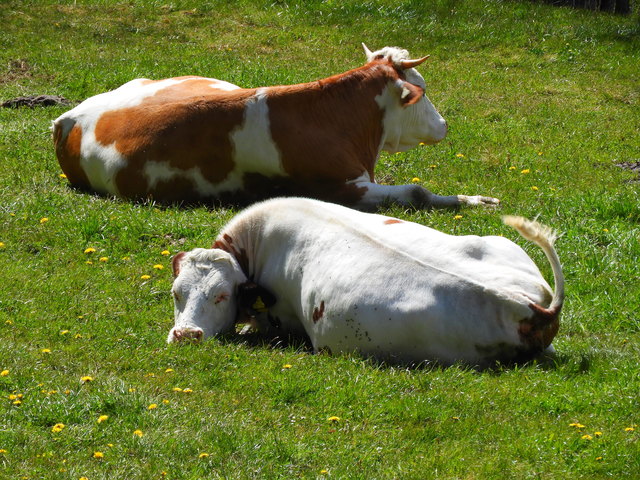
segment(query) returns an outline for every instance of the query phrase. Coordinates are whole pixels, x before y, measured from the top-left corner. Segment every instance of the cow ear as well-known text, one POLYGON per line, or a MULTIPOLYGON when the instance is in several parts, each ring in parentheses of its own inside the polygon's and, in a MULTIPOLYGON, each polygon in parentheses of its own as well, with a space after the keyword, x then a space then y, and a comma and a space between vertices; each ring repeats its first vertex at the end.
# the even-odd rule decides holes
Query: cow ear
POLYGON ((274 295, 266 289, 253 282, 248 281, 239 285, 237 289, 237 303, 242 312, 243 312, 250 316, 254 316, 258 313, 265 312, 276 303, 276 299, 274 295))
POLYGON ((425 92, 422 88, 410 83, 405 81, 402 84, 401 101, 403 106, 411 105, 419 101, 423 96, 425 92))
POLYGON ((180 272, 180 268, 183 258, 186 254, 186 252, 180 252, 174 256, 172 260, 172 265, 174 277, 178 276, 180 272))

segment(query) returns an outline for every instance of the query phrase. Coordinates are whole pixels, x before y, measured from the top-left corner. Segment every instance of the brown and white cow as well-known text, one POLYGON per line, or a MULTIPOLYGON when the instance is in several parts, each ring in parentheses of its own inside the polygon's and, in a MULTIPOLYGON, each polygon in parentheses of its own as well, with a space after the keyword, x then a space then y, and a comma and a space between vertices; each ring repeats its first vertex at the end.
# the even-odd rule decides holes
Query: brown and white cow
POLYGON ((53 132, 57 158, 70 183, 79 188, 131 199, 152 198, 159 201, 206 201, 214 198, 245 202, 280 195, 304 195, 367 209, 388 201, 419 207, 498 203, 497 199, 478 196, 438 196, 417 185, 381 185, 374 182, 374 168, 381 151, 395 152, 407 150, 421 143, 433 144, 442 140, 448 131, 446 123, 425 95, 426 82, 415 68, 428 58, 410 59, 406 50, 390 47, 372 52, 365 47, 368 63, 362 67, 310 83, 247 89, 219 80, 190 76, 155 81, 146 79, 133 80, 113 91, 91 97, 54 121, 53 132))
POLYGON ((554 236, 549 229, 519 217, 506 217, 505 222, 542 248, 551 263, 556 291, 551 289, 532 260, 517 244, 500 236, 452 236, 418 224, 309 199, 287 198, 264 201, 238 214, 221 231, 213 247, 179 254, 173 258, 175 322, 167 340, 202 339, 233 330, 235 322, 244 319, 245 307, 255 316, 258 326, 308 336, 315 351, 354 352, 389 361, 407 363, 436 360, 444 364, 461 362, 482 366, 494 360, 510 360, 530 357, 551 348, 551 343, 558 330, 564 295, 564 278, 553 243, 554 236))

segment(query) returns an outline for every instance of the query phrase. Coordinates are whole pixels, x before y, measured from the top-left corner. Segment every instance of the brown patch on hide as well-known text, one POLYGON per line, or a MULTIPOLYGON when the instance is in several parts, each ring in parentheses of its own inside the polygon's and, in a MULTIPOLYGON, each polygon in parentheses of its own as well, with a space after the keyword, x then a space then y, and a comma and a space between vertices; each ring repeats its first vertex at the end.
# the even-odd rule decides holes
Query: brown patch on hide
POLYGON ((72 127, 66 138, 62 138, 62 125, 55 124, 53 134, 56 154, 61 168, 70 183, 75 186, 81 188, 89 188, 90 184, 87 175, 80 165, 81 153, 82 128, 77 123, 72 127))
POLYGON ((548 309, 532 303, 528 306, 533 312, 533 316, 520 322, 518 330, 519 337, 525 346, 533 350, 542 350, 549 346, 559 330, 559 317, 562 306, 552 309, 548 309))
POLYGON ((314 323, 316 323, 322 318, 324 313, 325 305, 324 301, 321 301, 320 306, 319 308, 315 306, 312 317, 314 323))
POLYGON ((173 176, 168 180, 159 180, 154 186, 150 185, 144 172, 145 165, 150 162, 160 162, 170 169, 181 170, 198 169, 206 180, 215 185, 223 181, 234 168, 233 147, 229 134, 242 123, 246 100, 254 94, 256 90, 239 90, 226 91, 213 88, 209 80, 195 77, 185 79, 182 83, 166 87, 146 98, 137 106, 104 112, 96 124, 95 131, 96 142, 104 146, 114 145, 116 149, 126 160, 126 164, 116 175, 115 183, 121 195, 130 198, 142 198, 150 195, 161 201, 194 200, 198 198, 194 183, 186 177, 173 176))
POLYGON ((245 248, 239 248, 234 245, 234 240, 228 233, 223 233, 218 236, 218 238, 211 247, 213 248, 220 249, 229 253, 235 257, 244 273, 248 277, 250 277, 249 266, 249 259, 245 248))
POLYGON ((272 136, 281 153, 284 170, 297 181, 310 183, 322 181, 338 186, 355 179, 367 172, 373 182, 375 164, 383 132, 383 112, 375 100, 389 82, 399 77, 389 62, 372 62, 364 66, 314 82, 296 85, 268 88, 267 101, 272 136))
POLYGON ((384 221, 384 224, 389 225, 393 224, 404 223, 403 221, 396 219, 388 219, 384 221))

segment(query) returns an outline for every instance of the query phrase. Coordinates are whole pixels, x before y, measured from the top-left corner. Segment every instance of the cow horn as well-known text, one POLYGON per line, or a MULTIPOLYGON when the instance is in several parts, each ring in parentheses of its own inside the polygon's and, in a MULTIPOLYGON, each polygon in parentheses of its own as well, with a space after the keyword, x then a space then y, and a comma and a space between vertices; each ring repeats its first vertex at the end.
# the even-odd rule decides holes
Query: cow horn
POLYGON ((368 48, 364 42, 363 41, 362 46, 363 48, 368 60, 371 60, 372 54, 372 53, 369 48, 368 48))
POLYGON ((400 62, 400 66, 404 69, 414 68, 414 67, 418 66, 427 60, 430 56, 428 55, 421 58, 417 59, 404 60, 400 62))

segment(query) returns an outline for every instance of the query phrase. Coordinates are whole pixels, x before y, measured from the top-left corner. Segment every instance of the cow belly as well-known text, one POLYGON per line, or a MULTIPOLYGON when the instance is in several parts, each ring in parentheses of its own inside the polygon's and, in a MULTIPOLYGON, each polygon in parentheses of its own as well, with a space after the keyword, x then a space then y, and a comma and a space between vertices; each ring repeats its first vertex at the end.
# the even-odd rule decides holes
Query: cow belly
MULTIPOLYGON (((376 266, 369 263, 361 272, 357 265, 348 265, 352 273, 341 272, 340 277, 326 278, 327 269, 315 270, 305 269, 302 285, 302 321, 316 350, 326 348, 334 352, 356 352, 382 359, 403 362, 417 362, 436 359, 444 363, 456 361, 479 362, 489 355, 492 346, 503 345, 519 346, 521 342, 518 333, 519 322, 531 316, 528 297, 515 291, 495 291, 478 284, 452 277, 448 273, 409 268, 399 258, 376 266), (393 263, 393 272, 387 267, 393 263)), ((535 286, 529 285, 524 290, 532 290, 535 286)))
POLYGON ((481 308, 468 302, 457 309, 442 305, 442 297, 439 302, 413 309, 387 308, 379 305, 367 307, 355 304, 344 311, 332 311, 332 303, 326 303, 323 315, 311 326, 309 334, 313 345, 317 350, 328 349, 334 353, 344 353, 357 352, 363 355, 396 362, 420 362, 426 360, 437 360, 446 364, 458 361, 481 362, 493 354, 492 346, 505 345, 520 346, 517 330, 519 321, 526 312, 500 302, 492 305, 488 303, 481 308))

